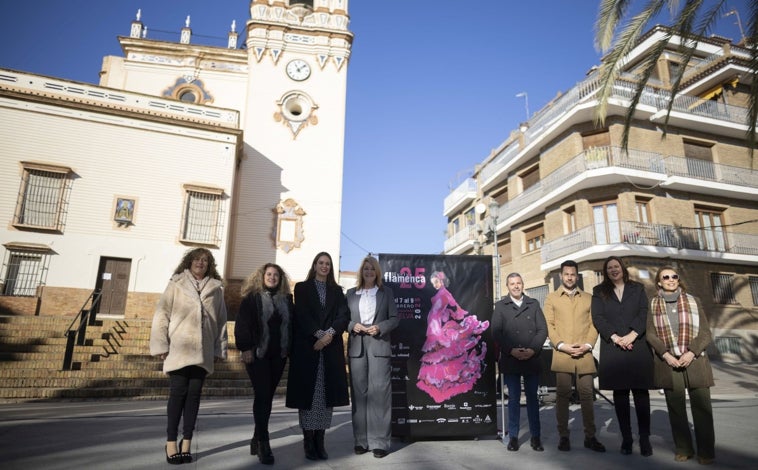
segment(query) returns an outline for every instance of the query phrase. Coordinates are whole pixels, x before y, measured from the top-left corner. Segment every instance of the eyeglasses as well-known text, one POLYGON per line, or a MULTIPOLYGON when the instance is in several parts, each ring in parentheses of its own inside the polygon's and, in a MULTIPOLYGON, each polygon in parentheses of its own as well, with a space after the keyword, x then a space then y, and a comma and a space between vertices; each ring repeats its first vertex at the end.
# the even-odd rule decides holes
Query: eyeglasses
POLYGON ((667 280, 671 279, 674 280, 678 280, 679 278, 680 277, 676 274, 672 274, 674 275, 665 275, 661 276, 662 280, 667 280))

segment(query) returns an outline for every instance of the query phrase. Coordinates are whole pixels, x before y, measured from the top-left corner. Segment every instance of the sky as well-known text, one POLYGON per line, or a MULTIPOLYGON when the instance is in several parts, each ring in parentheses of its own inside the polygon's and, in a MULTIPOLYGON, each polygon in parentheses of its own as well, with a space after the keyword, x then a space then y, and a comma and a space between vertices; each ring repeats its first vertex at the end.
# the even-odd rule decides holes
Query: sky
MULTIPOLYGON (((355 35, 348 71, 341 252, 340 269, 354 272, 366 253, 441 254, 446 236, 447 219, 443 215, 443 201, 527 116, 535 113, 559 93, 571 89, 602 56, 594 47, 594 25, 600 0, 503 0, 482 2, 454 0, 353 0, 349 1, 350 29, 355 35)), ((96 84, 104 55, 122 55, 117 36, 127 36, 138 8, 142 10, 142 21, 148 28, 148 39, 176 41, 187 16, 191 16, 192 42, 226 47, 226 36, 234 19, 240 32, 249 17, 249 0, 0 0, 0 67, 96 84)), ((713 33, 736 40, 741 37, 736 14, 720 19, 713 33)), ((748 16, 747 0, 731 0, 726 10, 736 9, 745 29, 748 16)))

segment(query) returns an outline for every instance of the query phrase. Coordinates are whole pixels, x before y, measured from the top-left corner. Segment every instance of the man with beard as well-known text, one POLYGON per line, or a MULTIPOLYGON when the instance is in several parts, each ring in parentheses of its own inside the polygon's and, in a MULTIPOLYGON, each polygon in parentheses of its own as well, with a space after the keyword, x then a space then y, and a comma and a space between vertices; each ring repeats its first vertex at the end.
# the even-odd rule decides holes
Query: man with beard
POLYGON ((576 377, 576 384, 580 402, 585 435, 584 446, 594 451, 605 452, 605 447, 595 437, 596 429, 594 421, 593 396, 593 376, 596 372, 595 362, 591 351, 598 338, 598 333, 593 324, 591 313, 592 295, 578 288, 578 264, 571 260, 566 260, 561 265, 560 279, 563 284, 546 298, 544 312, 548 329, 548 336, 556 351, 552 357, 551 369, 556 375, 556 412, 557 426, 560 438, 558 447, 559 451, 570 451, 570 445, 568 423, 570 397, 572 390, 572 378, 576 377))

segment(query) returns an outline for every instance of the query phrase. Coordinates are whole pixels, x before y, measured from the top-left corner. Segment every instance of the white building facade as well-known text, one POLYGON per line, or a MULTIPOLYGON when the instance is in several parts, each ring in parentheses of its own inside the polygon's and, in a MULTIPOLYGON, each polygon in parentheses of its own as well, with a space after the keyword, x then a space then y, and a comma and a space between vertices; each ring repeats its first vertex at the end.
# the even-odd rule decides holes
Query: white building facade
POLYGON ((148 318, 165 283, 187 249, 200 246, 210 248, 228 285, 227 298, 233 311, 238 283, 264 262, 280 263, 295 281, 303 279, 316 252, 329 251, 337 262, 339 252, 346 79, 352 36, 348 29, 347 0, 251 0, 244 49, 238 49, 236 25, 231 26, 228 48, 193 44, 189 17, 181 33, 180 43, 150 40, 138 13, 129 37, 119 37, 125 56, 104 58, 99 86, 0 69, 0 116, 5 124, 0 131, 0 220, 6 221, 1 230, 0 310, 12 313, 75 314, 93 290, 102 291, 100 313, 148 318))

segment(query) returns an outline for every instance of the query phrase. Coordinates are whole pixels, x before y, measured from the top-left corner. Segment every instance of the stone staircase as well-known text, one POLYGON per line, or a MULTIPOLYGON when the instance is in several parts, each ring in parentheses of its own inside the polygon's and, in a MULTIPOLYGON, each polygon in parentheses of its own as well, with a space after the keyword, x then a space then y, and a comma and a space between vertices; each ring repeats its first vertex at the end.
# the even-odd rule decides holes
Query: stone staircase
MULTIPOLYGON (((85 346, 76 346, 73 357, 73 370, 61 371, 66 344, 64 333, 73 317, 47 316, 0 316, 0 401, 26 401, 52 399, 122 398, 165 399, 168 393, 168 380, 161 370, 161 362, 149 355, 150 320, 133 319, 102 319, 87 328, 85 346)), ((239 360, 239 353, 234 346, 234 322, 229 322, 228 327, 230 344, 227 362, 215 364, 215 371, 206 381, 203 391, 204 397, 252 397, 252 389, 243 365, 239 360)), ((283 393, 286 388, 286 370, 278 392, 283 393)))

